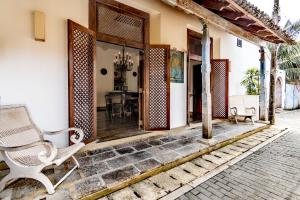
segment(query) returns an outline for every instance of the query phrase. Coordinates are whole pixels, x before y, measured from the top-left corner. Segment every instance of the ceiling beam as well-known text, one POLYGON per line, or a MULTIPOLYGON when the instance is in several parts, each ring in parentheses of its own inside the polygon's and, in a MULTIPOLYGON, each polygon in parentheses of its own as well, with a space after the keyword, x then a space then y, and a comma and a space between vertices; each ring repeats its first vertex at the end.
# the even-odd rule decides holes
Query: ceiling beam
POLYGON ((236 20, 242 17, 243 15, 244 17, 244 13, 238 12, 233 12, 229 10, 223 9, 225 10, 219 11, 215 11, 213 12, 227 19, 236 20))
POLYGON ((273 39, 274 43, 279 44, 280 43, 284 43, 284 41, 282 40, 276 39, 278 40, 274 40, 273 39))
POLYGON ((217 10, 217 11, 221 11, 230 5, 231 4, 225 1, 223 3, 222 1, 208 0, 196 0, 197 3, 208 9, 217 10))
POLYGON ((260 31, 265 30, 265 28, 255 24, 252 24, 252 25, 245 27, 244 28, 249 31, 253 33, 256 33, 260 35, 259 32, 260 31))
POLYGON ((267 36, 264 38, 272 40, 277 40, 278 38, 279 37, 271 36, 267 36))
POLYGON ((280 43, 284 43, 284 41, 277 38, 278 39, 270 39, 262 38, 262 39, 270 42, 273 43, 279 44, 280 43))
POLYGON ((258 34, 264 37, 268 36, 272 36, 273 34, 270 32, 266 30, 261 30, 257 31, 257 33, 258 34))
POLYGON ((253 24, 248 27, 249 28, 250 28, 256 31, 257 32, 259 32, 265 30, 265 28, 261 26, 256 24, 253 24))
POLYGON ((228 19, 230 22, 235 24, 246 28, 256 23, 254 20, 243 18, 239 18, 238 20, 234 20, 228 19))

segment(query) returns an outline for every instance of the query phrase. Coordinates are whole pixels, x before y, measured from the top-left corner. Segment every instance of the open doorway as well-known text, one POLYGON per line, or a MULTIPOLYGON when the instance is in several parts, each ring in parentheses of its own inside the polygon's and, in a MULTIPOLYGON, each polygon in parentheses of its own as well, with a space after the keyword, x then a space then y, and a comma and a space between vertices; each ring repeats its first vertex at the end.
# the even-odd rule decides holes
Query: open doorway
POLYGON ((146 74, 149 64, 149 14, 113 0, 109 1, 105 0, 89 0, 89 26, 96 34, 96 93, 96 103, 97 111, 96 115, 97 121, 97 138, 100 142, 123 138, 145 133, 145 128, 147 128, 147 119, 145 110, 147 107, 147 101, 149 97, 144 93, 147 87, 146 74))
POLYGON ((142 71, 141 69, 143 64, 141 57, 141 50, 124 46, 97 41, 96 46, 96 77, 97 99, 97 136, 101 141, 105 141, 127 137, 144 133, 144 132, 139 125, 139 119, 141 114, 141 102, 139 96, 139 88, 141 88, 140 82, 143 78, 142 71))
POLYGON ((194 61, 192 62, 193 74, 193 114, 193 122, 202 121, 202 76, 201 67, 202 65, 200 61, 194 61))
POLYGON ((190 79, 189 84, 190 82, 189 89, 189 122, 193 123, 196 122, 201 122, 202 120, 202 82, 201 65, 201 61, 194 60, 190 60, 190 68, 189 73, 190 79))
POLYGON ((188 89, 187 87, 188 94, 188 98, 187 100, 188 104, 187 106, 188 114, 187 118, 188 120, 187 124, 201 122, 202 120, 202 74, 201 70, 202 62, 202 51, 201 38, 201 34, 193 31, 189 29, 187 33, 188 37, 188 59, 189 63, 188 64, 188 89))

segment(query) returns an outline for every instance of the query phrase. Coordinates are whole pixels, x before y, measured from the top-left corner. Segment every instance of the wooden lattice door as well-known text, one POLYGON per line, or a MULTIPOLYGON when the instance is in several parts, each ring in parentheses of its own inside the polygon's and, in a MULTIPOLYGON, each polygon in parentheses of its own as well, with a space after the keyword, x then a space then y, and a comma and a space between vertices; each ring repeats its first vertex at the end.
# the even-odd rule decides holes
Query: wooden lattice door
POLYGON ((215 59, 211 61, 211 71, 212 77, 211 75, 212 99, 212 112, 213 118, 227 118, 228 116, 228 87, 229 73, 228 75, 229 69, 229 60, 225 59, 215 59))
POLYGON ((95 58, 96 40, 96 36, 95 32, 88 29, 68 19, 68 39, 69 61, 69 123, 70 127, 74 127, 83 129, 84 135, 84 141, 87 143, 93 141, 96 137, 96 101, 95 78, 95 58))
POLYGON ((148 130, 166 130, 170 129, 170 45, 151 45, 149 52, 149 68, 147 71, 148 87, 148 91, 146 90, 147 94, 146 109, 146 113, 147 117, 145 123, 145 128, 148 130))

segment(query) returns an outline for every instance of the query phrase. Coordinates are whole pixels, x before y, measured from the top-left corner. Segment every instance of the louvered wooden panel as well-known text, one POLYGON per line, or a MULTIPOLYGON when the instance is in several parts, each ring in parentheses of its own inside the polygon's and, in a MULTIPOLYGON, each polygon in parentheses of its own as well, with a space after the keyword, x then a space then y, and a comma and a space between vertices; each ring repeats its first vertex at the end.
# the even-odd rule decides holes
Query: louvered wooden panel
POLYGON ((214 118, 227 118, 228 116, 228 73, 229 61, 225 59, 220 59, 218 60, 212 60, 211 70, 212 78, 211 83, 212 81, 212 113, 214 118))
POLYGON ((143 35, 144 23, 143 19, 130 14, 123 11, 121 12, 116 8, 110 7, 106 5, 100 4, 98 4, 97 9, 97 32, 113 36, 117 36, 116 37, 141 43, 145 42, 144 41, 143 35))
POLYGON ((190 36, 189 39, 189 53, 193 55, 196 55, 201 57, 202 55, 202 48, 201 39, 199 38, 194 37, 190 36))
POLYGON ((69 122, 71 127, 75 127, 83 129, 84 134, 84 141, 89 142, 95 139, 96 135, 96 111, 95 72, 95 54, 96 36, 94 32, 68 19, 69 54, 69 122))
POLYGON ((148 106, 148 110, 149 114, 148 119, 149 120, 147 126, 149 130, 165 130, 170 129, 170 114, 169 116, 170 108, 170 45, 152 45, 149 51, 149 89, 148 106))

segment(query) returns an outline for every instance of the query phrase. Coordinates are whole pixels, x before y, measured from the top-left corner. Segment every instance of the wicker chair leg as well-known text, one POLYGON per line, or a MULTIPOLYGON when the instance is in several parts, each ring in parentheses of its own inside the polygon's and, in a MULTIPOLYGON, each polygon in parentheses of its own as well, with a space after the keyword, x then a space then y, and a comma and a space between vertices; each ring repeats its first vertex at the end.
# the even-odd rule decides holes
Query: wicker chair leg
POLYGON ((15 178, 15 177, 12 176, 11 173, 7 175, 1 180, 0 185, 0 192, 3 191, 7 183, 15 178))
POLYGON ((238 124, 238 120, 236 116, 234 117, 235 119, 236 124, 238 124))
POLYGON ((72 158, 75 164, 75 166, 67 173, 54 185, 54 189, 58 187, 64 180, 72 174, 74 170, 80 167, 80 165, 76 158, 75 157, 75 156, 70 157, 72 158))
POLYGON ((52 194, 55 193, 55 190, 53 185, 46 175, 42 174, 43 173, 38 173, 38 174, 31 176, 33 177, 27 177, 30 178, 34 179, 42 183, 45 187, 48 193, 48 194, 52 194))
POLYGON ((254 125, 255 124, 252 116, 251 118, 252 124, 254 125))

